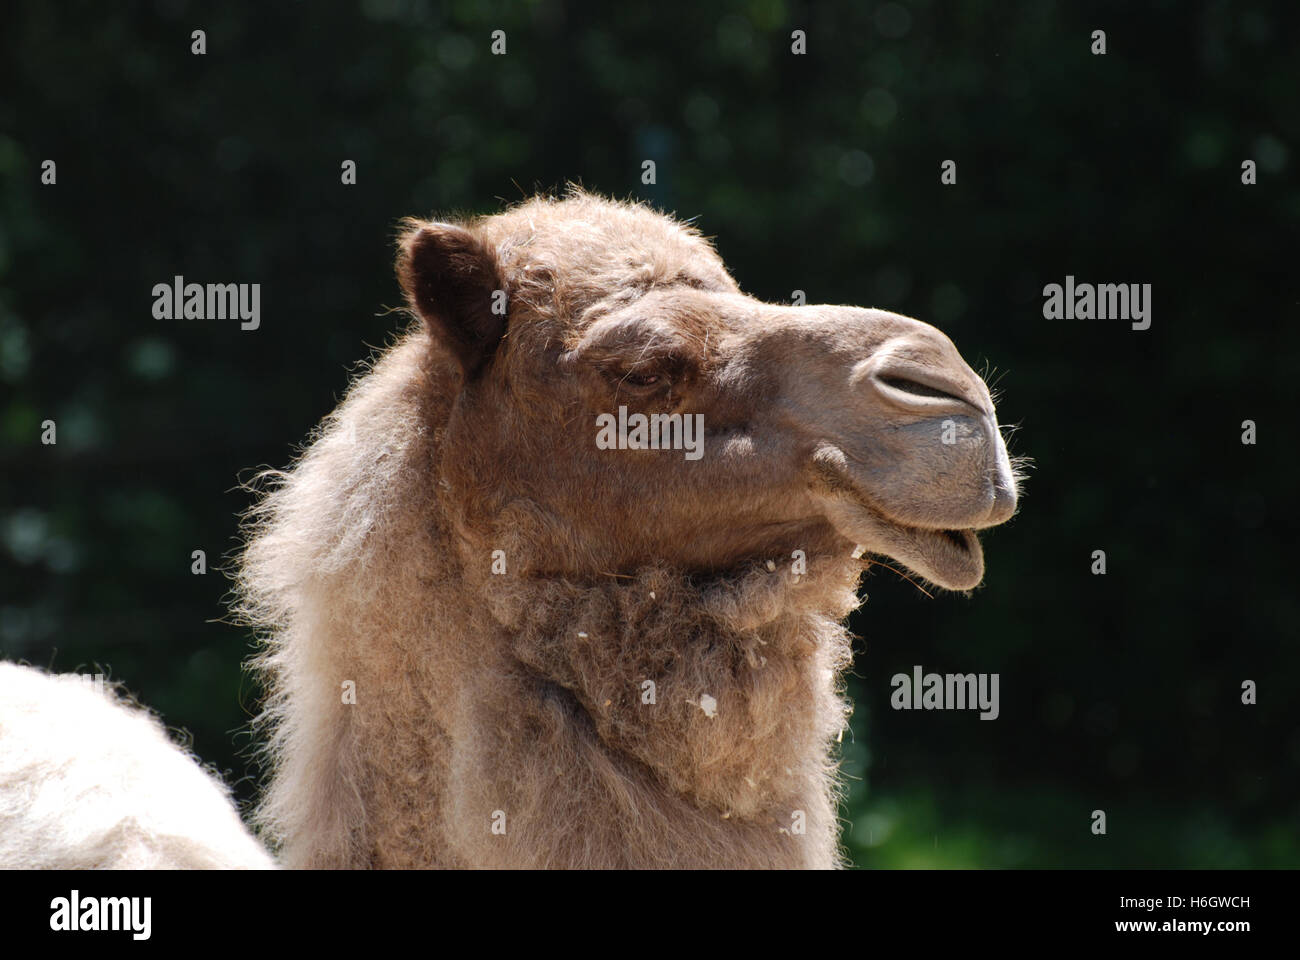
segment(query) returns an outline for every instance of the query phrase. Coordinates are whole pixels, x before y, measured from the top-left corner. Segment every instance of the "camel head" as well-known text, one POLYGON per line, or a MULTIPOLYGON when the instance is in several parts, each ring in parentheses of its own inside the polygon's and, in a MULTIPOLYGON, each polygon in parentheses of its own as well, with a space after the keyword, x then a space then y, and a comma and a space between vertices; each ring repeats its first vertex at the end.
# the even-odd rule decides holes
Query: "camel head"
POLYGON ((944 334, 923 322, 881 310, 829 305, 787 306, 762 302, 742 293, 709 243, 693 229, 645 208, 578 193, 562 200, 536 199, 497 215, 463 223, 408 221, 400 242, 397 274, 430 339, 431 367, 447 377, 448 405, 442 409, 440 456, 432 468, 461 545, 475 558, 498 548, 531 571, 569 576, 626 572, 652 562, 719 576, 754 560, 850 554, 856 548, 889 557, 942 588, 970 589, 983 578, 983 557, 977 531, 1005 522, 1017 508, 1017 485, 988 389, 944 334))

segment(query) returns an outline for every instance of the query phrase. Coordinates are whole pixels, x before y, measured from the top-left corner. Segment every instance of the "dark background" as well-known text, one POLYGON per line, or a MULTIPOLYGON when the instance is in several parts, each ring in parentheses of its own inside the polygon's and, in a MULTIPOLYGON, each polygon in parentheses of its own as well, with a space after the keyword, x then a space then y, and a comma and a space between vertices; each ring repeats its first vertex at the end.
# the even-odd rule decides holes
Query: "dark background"
POLYGON ((170 0, 153 4, 6 4, 0 47, 0 654, 62 671, 108 669, 252 797, 249 721, 257 694, 239 668, 251 638, 222 621, 227 582, 215 568, 236 547, 236 516, 249 502, 236 483, 258 465, 279 465, 340 397, 354 366, 399 327, 391 243, 397 217, 483 211, 571 180, 613 196, 640 198, 699 222, 750 294, 885 307, 938 324, 998 389, 1014 452, 1035 460, 1018 518, 986 536, 987 584, 972 595, 926 595, 889 572, 867 578, 853 675, 854 737, 846 740, 845 844, 861 866, 1300 866, 1294 492, 1300 43, 1293 3, 781 3, 423 3, 200 5, 170 0), (912 669, 1001 674, 1001 717, 889 709, 890 675, 912 669), (262 329, 243 333, 236 321, 154 320, 151 287, 178 274, 197 282, 261 282, 262 329), (1123 320, 1044 320, 1042 287, 1069 274, 1083 281, 1153 284, 1153 326, 1137 333, 1123 320), (494 29, 507 31, 507 55, 488 54, 494 29), (208 575, 190 574, 192 550, 207 551, 208 575), (207 55, 190 54, 192 29, 207 31, 207 55), (38 442, 44 419, 57 421, 57 446, 38 442), (791 55, 791 30, 807 31, 807 55, 791 55), (944 159, 958 162, 957 185, 939 184, 944 159), (1106 30, 1107 55, 1089 54, 1093 29, 1106 30), (58 185, 40 185, 44 159, 57 161, 58 185), (1241 444, 1242 420, 1258 422, 1258 445, 1241 444), (1091 835, 1092 810, 1107 811, 1107 836, 1091 835), (340 184, 342 160, 357 161, 357 185, 340 184), (1245 679, 1259 683, 1258 705, 1240 703, 1245 679), (1257 161, 1258 185, 1240 183, 1244 159, 1257 161), (1089 573, 1095 549, 1107 551, 1107 575, 1089 573), (645 159, 657 161, 658 184, 640 184, 645 159))

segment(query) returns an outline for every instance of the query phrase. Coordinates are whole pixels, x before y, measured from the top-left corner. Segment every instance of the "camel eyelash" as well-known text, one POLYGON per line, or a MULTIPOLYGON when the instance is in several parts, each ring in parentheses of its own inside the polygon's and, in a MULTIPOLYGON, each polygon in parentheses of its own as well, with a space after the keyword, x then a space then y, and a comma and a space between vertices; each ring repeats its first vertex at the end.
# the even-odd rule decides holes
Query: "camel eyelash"
POLYGON ((614 387, 619 388, 652 391, 675 385, 685 378, 689 365, 685 359, 677 356, 668 355, 653 357, 642 357, 630 362, 614 360, 601 367, 601 371, 614 387))

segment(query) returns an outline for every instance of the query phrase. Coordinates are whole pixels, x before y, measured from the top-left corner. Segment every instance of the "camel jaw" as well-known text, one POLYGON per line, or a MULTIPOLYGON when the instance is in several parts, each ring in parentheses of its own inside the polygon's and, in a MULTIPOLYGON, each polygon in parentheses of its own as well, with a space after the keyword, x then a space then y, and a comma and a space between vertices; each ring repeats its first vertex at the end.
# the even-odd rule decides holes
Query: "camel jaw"
POLYGON ((837 498, 826 503, 826 515, 838 532, 858 545, 859 551, 880 554, 893 559, 937 586, 956 591, 973 589, 981 582, 984 572, 984 559, 981 544, 972 529, 935 529, 911 526, 888 519, 871 507, 847 498, 837 498))

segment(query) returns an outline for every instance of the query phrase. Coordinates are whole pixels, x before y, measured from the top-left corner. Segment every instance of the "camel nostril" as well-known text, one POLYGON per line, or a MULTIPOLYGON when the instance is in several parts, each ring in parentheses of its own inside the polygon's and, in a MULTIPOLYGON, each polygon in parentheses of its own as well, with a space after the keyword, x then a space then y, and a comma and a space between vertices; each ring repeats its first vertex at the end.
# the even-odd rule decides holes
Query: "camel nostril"
POLYGON ((969 406, 969 401, 952 393, 904 377, 889 375, 882 375, 877 377, 878 381, 896 390, 921 397, 951 400, 969 406))

